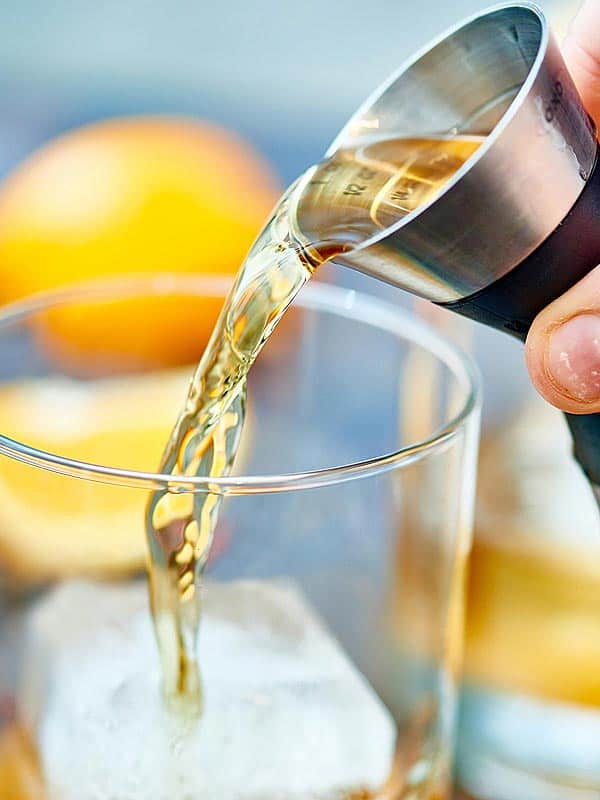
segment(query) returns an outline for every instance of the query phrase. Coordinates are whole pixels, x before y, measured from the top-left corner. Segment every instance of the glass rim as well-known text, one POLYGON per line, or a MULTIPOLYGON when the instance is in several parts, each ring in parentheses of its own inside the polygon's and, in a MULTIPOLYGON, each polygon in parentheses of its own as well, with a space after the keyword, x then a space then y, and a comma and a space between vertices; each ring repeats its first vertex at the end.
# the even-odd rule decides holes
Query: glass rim
MULTIPOLYGON (((0 454, 29 465, 74 478, 151 490, 167 488, 171 492, 203 492, 224 495, 258 494, 311 489, 373 476, 414 462, 443 447, 457 435, 481 404, 481 383, 478 369, 470 355, 442 336, 432 327, 410 313, 384 300, 355 290, 315 281, 304 287, 294 302, 294 306, 329 313, 385 331, 421 347, 447 366, 466 392, 465 400, 455 415, 425 438, 392 451, 355 462, 315 470, 274 475, 249 475, 221 477, 174 477, 168 474, 109 467, 69 458, 27 445, 0 433, 0 454)), ((119 298, 184 294, 189 295, 223 297, 231 286, 234 277, 208 273, 200 274, 172 273, 140 274, 116 278, 104 277, 36 293, 0 307, 0 333, 33 315, 57 306, 119 298)))

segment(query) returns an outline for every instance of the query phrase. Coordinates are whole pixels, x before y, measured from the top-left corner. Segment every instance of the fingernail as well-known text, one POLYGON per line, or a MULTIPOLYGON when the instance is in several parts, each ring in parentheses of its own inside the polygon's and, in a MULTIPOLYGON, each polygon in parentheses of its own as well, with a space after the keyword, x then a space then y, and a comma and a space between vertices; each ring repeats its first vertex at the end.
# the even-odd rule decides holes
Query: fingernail
POLYGON ((546 367, 552 382, 565 394, 579 401, 591 401, 600 399, 600 316, 590 313, 585 313, 572 318, 561 325, 551 334, 547 350, 546 367))

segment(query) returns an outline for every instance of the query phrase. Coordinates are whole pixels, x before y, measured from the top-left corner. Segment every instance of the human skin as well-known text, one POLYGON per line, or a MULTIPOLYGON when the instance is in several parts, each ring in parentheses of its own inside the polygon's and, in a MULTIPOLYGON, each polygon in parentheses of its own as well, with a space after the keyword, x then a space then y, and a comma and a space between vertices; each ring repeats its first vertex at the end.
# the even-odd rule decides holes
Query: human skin
MULTIPOLYGON (((530 330, 526 345, 527 366, 534 386, 547 401, 562 410, 577 414, 600 412, 600 265, 578 283, 548 306, 537 316, 530 330)), ((600 0, 585 0, 571 27, 563 46, 563 54, 587 109, 600 128, 600 0)))

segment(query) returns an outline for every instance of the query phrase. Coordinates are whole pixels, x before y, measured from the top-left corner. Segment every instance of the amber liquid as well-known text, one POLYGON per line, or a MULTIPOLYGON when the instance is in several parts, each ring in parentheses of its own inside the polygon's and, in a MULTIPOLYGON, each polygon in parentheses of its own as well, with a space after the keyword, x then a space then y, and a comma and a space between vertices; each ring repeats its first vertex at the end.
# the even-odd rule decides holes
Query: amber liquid
POLYGON ((480 137, 442 137, 423 139, 390 139, 367 142, 356 148, 343 150, 309 170, 282 198, 242 266, 209 343, 191 381, 188 397, 164 452, 160 472, 173 474, 173 489, 153 493, 146 511, 146 527, 150 553, 149 566, 151 606, 162 664, 165 693, 172 703, 190 713, 198 713, 201 707, 201 689, 196 652, 196 638, 201 616, 201 577, 209 555, 222 497, 218 491, 202 493, 177 492, 189 476, 223 477, 232 471, 244 419, 247 375, 262 348, 294 298, 320 264, 350 250, 434 198, 481 144, 480 137))

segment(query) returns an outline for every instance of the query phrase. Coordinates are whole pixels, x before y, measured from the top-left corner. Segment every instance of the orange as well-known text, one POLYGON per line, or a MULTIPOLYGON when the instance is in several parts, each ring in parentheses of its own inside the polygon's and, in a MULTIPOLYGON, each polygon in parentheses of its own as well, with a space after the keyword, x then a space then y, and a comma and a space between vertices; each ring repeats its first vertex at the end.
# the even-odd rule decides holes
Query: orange
MULTIPOLYGON (((39 290, 101 276, 116 276, 128 273, 235 273, 280 193, 270 168, 249 145, 226 129, 184 117, 136 117, 111 120, 83 127, 54 140, 17 167, 0 188, 0 300, 11 300, 39 290)), ((114 351, 144 365, 150 353, 154 363, 177 364, 197 359, 208 339, 221 304, 216 300, 207 301, 203 313, 190 313, 176 297, 167 309, 164 305, 159 325, 147 304, 134 300, 87 315, 85 329, 65 312, 58 315, 53 338, 58 353, 65 344, 71 357, 78 355, 81 360, 114 351), (121 340, 125 320, 131 335, 121 340)))
POLYGON ((51 309, 33 318, 33 327, 41 350, 67 374, 81 376, 102 376, 124 372, 138 372, 155 368, 197 363, 202 354, 223 303, 223 297, 188 295, 160 295, 134 298, 69 304, 51 309))

